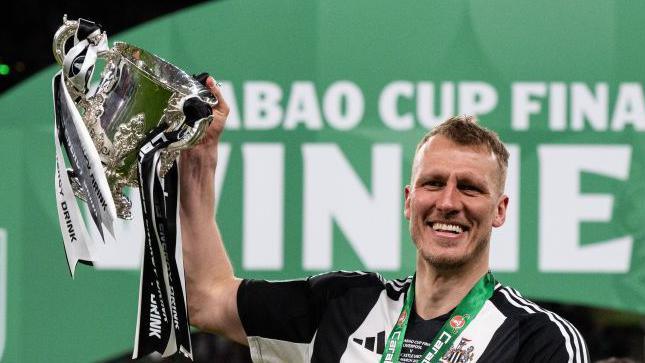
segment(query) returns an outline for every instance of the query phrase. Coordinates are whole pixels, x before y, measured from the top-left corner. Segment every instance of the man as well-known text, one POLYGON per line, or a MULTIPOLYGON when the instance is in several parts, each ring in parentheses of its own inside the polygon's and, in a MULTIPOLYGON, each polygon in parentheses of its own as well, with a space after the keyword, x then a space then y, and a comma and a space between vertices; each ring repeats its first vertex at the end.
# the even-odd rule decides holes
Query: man
POLYGON ((503 225, 508 202, 504 190, 508 153, 496 134, 479 126, 469 117, 451 118, 427 134, 418 145, 413 164, 410 185, 405 188, 405 214, 417 251, 415 276, 386 282, 379 274, 360 272, 333 272, 295 281, 271 282, 235 278, 214 219, 214 178, 217 161, 217 146, 229 109, 214 81, 210 78, 206 84, 221 102, 214 110, 215 118, 203 142, 197 147, 181 154, 181 215, 188 302, 191 321, 196 327, 224 335, 238 342, 249 345, 253 359, 259 362, 476 362, 589 362, 587 347, 581 335, 569 322, 525 299, 516 290, 498 284, 488 270, 491 229, 503 225))

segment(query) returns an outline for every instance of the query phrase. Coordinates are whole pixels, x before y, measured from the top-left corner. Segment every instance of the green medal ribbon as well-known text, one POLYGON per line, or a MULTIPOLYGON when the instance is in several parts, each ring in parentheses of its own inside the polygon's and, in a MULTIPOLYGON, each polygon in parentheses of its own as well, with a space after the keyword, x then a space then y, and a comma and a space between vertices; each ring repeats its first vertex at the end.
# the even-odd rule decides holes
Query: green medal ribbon
MULTIPOLYGON (((459 332, 466 328, 470 322, 474 319, 481 309, 486 301, 492 296, 496 281, 489 271, 475 285, 458 305, 450 316, 435 336, 419 362, 426 363, 431 363, 438 362, 452 345, 459 332)), ((383 363, 398 363, 412 306, 414 303, 416 274, 406 294, 405 301, 398 320, 388 338, 380 362, 383 363)))

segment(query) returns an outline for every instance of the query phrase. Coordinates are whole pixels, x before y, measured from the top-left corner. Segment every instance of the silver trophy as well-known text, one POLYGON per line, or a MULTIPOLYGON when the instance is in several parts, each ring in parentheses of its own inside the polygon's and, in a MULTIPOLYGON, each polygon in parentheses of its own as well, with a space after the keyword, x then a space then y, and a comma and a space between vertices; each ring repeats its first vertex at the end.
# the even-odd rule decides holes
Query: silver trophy
MULTIPOLYGON (((137 171, 137 152, 147 133, 161 125, 167 126, 167 130, 183 130, 182 138, 166 148, 162 154, 161 175, 165 173, 179 155, 179 151, 195 145, 201 138, 212 117, 201 120, 193 125, 187 125, 182 107, 185 100, 194 97, 213 107, 218 101, 204 86, 180 69, 146 50, 121 42, 115 42, 113 48, 98 47, 97 58, 106 62, 96 89, 88 89, 94 64, 88 64, 87 55, 71 59, 65 49, 66 43, 78 33, 80 22, 65 19, 53 39, 54 58, 67 70, 63 72, 65 84, 87 128, 102 162, 116 209, 117 216, 124 219, 132 219, 131 203, 123 193, 124 186, 138 186, 137 171), (81 72, 85 66, 88 70, 80 80, 76 72, 81 72)), ((87 36, 88 44, 96 46, 107 43, 105 32, 99 32, 87 36)), ((87 198, 74 175, 70 174, 75 195, 83 200, 87 198)))
POLYGON ((65 19, 53 38, 54 57, 63 68, 53 77, 52 88, 54 96, 56 160, 55 186, 59 221, 68 262, 72 276, 77 262, 94 262, 93 239, 88 234, 76 197, 86 202, 92 220, 103 238, 103 227, 113 235, 114 218, 132 219, 131 201, 122 193, 125 186, 138 187, 140 195, 145 232, 139 300, 133 358, 157 351, 165 356, 178 352, 190 358, 192 353, 183 279, 180 222, 177 218, 178 198, 178 169, 175 162, 181 150, 189 148, 198 142, 212 120, 211 108, 219 102, 200 82, 164 60, 138 47, 120 42, 109 48, 106 35, 96 23, 82 19, 71 21, 65 19), (92 82, 92 76, 98 60, 103 60, 105 64, 98 82, 92 82), (64 154, 72 168, 67 169, 64 154))

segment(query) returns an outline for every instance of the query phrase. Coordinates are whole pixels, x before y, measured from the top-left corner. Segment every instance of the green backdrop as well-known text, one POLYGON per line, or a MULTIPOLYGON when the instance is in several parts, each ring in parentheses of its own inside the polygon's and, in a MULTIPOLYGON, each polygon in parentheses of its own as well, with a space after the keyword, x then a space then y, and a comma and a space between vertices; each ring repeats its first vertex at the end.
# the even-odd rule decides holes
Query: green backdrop
MULTIPOLYGON (((645 127, 643 23, 645 4, 635 1, 550 1, 537 3, 529 1, 392 2, 391 1, 223 1, 189 9, 110 37, 149 49, 190 72, 209 71, 223 81, 225 95, 232 107, 222 153, 218 216, 231 258, 240 277, 291 278, 333 269, 365 269, 381 271, 387 278, 409 274, 413 270, 414 252, 402 211, 402 190, 408 178, 414 146, 423 133, 446 114, 476 113, 481 123, 497 131, 512 151, 508 190, 511 200, 508 222, 493 235, 491 263, 499 280, 515 287, 531 298, 619 309, 645 313, 644 219, 645 127)), ((136 317, 140 223, 118 226, 118 233, 130 236, 101 249, 105 260, 94 269, 80 265, 73 281, 68 274, 55 208, 53 125, 50 81, 57 68, 52 66, 0 97, 0 315, 0 350, 3 362, 94 361, 131 349, 136 317)))

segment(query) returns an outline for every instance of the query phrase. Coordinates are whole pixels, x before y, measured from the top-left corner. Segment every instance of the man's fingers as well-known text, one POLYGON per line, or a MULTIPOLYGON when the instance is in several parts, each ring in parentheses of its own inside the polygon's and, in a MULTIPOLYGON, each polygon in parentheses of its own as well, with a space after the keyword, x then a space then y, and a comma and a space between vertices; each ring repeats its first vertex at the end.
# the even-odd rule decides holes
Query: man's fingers
POLYGON ((210 91, 218 100, 218 104, 214 107, 214 111, 218 110, 227 114, 228 112, 228 106, 222 95, 220 87, 213 77, 209 76, 206 81, 206 86, 210 91))
POLYGON ((207 72, 203 72, 197 75, 193 75, 193 79, 194 78, 201 84, 205 86, 206 84, 206 80, 209 76, 209 74, 207 72))

